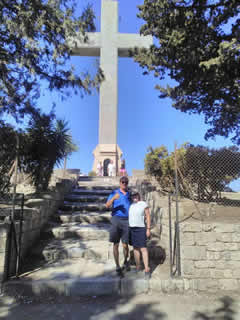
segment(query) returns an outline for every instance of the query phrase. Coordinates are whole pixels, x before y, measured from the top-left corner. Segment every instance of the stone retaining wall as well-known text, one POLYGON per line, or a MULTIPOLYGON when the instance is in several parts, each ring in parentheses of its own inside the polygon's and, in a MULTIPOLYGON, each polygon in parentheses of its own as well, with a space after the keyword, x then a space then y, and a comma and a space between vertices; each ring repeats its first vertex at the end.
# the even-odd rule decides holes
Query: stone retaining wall
POLYGON ((193 221, 189 221, 184 223, 180 224, 182 273, 183 277, 190 279, 198 279, 198 289, 201 290, 213 291, 222 290, 240 290, 240 223, 225 223, 193 221))
MULTIPOLYGON (((230 216, 232 208, 227 206, 219 208, 213 203, 197 203, 198 210, 192 201, 187 199, 180 199, 179 204, 181 263, 182 276, 175 279, 177 284, 178 289, 185 291, 191 290, 198 291, 216 292, 220 290, 225 291, 236 291, 240 289, 240 224, 237 219, 230 216), (220 209, 226 213, 220 218, 218 212, 220 209), (193 214, 194 218, 190 218, 193 214)), ((153 228, 152 232, 154 237, 158 238, 158 244, 165 249, 166 255, 166 259, 165 263, 169 263, 169 210, 168 197, 162 195, 157 191, 147 191, 144 197, 151 209, 152 223, 153 228)), ((174 222, 176 219, 176 201, 171 202, 172 224, 172 232, 174 236, 174 222)), ((174 279, 169 280, 171 284, 174 279)))
MULTIPOLYGON (((151 224, 152 228, 151 232, 153 238, 159 239, 159 245, 165 250, 166 256, 167 261, 169 262, 169 248, 170 244, 169 235, 169 205, 167 196, 163 196, 157 191, 154 191, 146 193, 145 200, 149 205, 151 213, 151 224)), ((174 222, 176 218, 176 204, 174 201, 171 203, 172 227, 172 233, 174 233, 174 222)), ((179 209, 179 216, 182 217, 184 216, 184 211, 182 206, 180 204, 179 209)))
POLYGON ((5 258, 7 247, 7 240, 8 230, 8 226, 2 223, 2 225, 0 222, 0 284, 4 278, 4 276, 6 267, 5 263, 6 264, 5 258))
MULTIPOLYGON (((21 255, 22 259, 26 255, 28 251, 39 238, 41 230, 48 221, 51 215, 53 215, 64 200, 64 195, 71 190, 75 182, 70 180, 63 180, 62 183, 57 184, 54 192, 38 194, 34 194, 27 196, 24 207, 22 231, 21 248, 22 246, 21 255)), ((9 268, 11 276, 15 274, 16 252, 13 245, 13 240, 12 243, 12 247, 11 249, 9 240, 10 236, 10 225, 8 221, 9 209, 6 209, 6 218, 0 225, 0 283, 6 279, 6 274, 9 254, 11 250, 11 260, 9 268)), ((20 208, 16 206, 15 214, 16 218, 15 227, 16 225, 17 241, 19 236, 19 220, 20 208)))

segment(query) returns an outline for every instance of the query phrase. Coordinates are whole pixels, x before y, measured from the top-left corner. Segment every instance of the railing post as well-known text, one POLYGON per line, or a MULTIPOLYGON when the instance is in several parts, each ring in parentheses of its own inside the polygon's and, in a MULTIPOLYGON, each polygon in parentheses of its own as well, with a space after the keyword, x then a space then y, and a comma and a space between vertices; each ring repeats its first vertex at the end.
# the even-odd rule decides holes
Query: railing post
POLYGON ((19 137, 17 133, 16 134, 16 157, 15 162, 14 175, 14 179, 13 186, 14 184, 13 191, 12 207, 12 211, 11 218, 12 222, 14 222, 15 218, 15 204, 16 192, 17 180, 18 166, 19 150, 19 137))
POLYGON ((173 274, 173 266, 172 249, 172 224, 171 207, 171 194, 169 194, 168 197, 168 203, 169 219, 169 242, 170 258, 170 275, 172 278, 173 274))
POLYGON ((176 205, 176 235, 177 249, 176 247, 177 253, 177 270, 178 276, 181 276, 181 266, 180 247, 180 241, 179 222, 179 202, 178 204, 179 193, 178 174, 177 155, 177 146, 175 142, 174 163, 175 161, 175 187, 176 205))
POLYGON ((23 221, 24 203, 24 194, 22 194, 21 203, 21 207, 20 222, 19 229, 18 246, 18 253, 16 265, 16 277, 18 277, 20 273, 21 263, 21 258, 22 240, 22 231, 23 221))

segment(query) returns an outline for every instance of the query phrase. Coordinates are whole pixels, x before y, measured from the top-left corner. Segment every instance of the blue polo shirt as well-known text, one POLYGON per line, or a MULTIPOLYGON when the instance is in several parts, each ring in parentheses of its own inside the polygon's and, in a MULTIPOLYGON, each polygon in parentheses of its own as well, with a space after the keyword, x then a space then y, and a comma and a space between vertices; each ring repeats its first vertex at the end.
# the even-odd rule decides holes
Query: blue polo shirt
POLYGON ((114 200, 113 205, 112 212, 112 216, 117 216, 121 218, 128 218, 129 208, 131 204, 130 198, 130 194, 128 191, 126 194, 122 193, 122 192, 119 187, 119 189, 114 190, 109 196, 107 200, 108 201, 117 193, 121 194, 120 195, 120 198, 116 200, 114 200))

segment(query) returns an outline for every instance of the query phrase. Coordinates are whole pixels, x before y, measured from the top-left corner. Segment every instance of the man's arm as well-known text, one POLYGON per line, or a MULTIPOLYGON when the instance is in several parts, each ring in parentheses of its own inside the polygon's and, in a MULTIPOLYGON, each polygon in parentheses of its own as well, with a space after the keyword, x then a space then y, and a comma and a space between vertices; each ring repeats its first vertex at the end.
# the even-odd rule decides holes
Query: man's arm
POLYGON ((115 199, 116 200, 120 198, 120 196, 118 192, 116 192, 116 194, 110 199, 106 202, 105 206, 108 208, 110 208, 112 205, 115 199))

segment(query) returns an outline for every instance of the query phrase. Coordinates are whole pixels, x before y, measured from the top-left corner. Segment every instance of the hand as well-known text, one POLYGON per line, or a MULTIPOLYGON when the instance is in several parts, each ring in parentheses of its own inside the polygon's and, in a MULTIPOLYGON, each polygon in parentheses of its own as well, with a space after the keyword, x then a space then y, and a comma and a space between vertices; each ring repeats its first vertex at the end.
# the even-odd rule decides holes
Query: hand
POLYGON ((112 199, 115 200, 119 199, 120 197, 119 193, 116 193, 113 197, 112 199))
POLYGON ((104 205, 108 208, 110 208, 115 200, 116 200, 120 198, 120 194, 118 193, 117 193, 104 205))
POLYGON ((150 229, 148 229, 147 228, 146 233, 147 238, 150 238, 151 234, 150 229))

